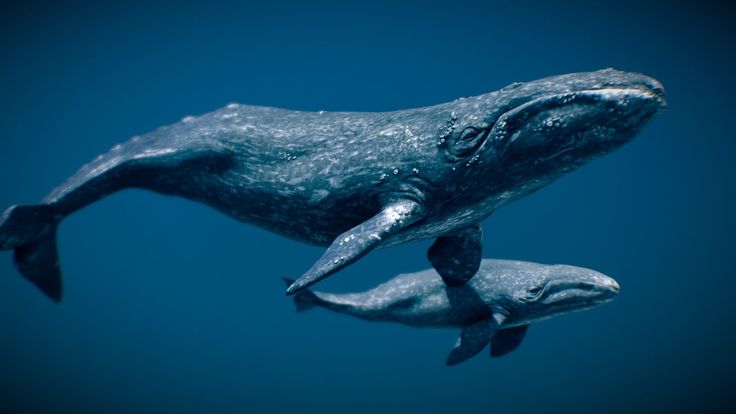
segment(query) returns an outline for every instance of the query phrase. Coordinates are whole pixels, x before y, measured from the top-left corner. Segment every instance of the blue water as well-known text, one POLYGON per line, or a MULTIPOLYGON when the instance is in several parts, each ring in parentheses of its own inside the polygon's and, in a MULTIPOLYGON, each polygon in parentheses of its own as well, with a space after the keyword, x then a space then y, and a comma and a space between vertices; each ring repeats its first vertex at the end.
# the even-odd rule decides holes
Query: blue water
MULTIPOLYGON (((452 330, 418 330, 387 324, 373 324, 320 310, 296 314, 279 277, 300 275, 323 251, 237 222, 193 202, 135 190, 120 192, 66 219, 59 231, 65 295, 61 305, 55 305, 15 272, 9 252, 0 253, 0 412, 217 412, 425 413, 456 412, 693 412, 734 403, 736 286, 733 259, 736 202, 734 118, 735 29, 728 10, 706 4, 562 2, 558 4, 509 2, 481 6, 457 0, 443 4, 337 3, 202 4, 30 6, 0 7, 0 206, 37 201, 81 165, 128 137, 235 102, 309 110, 379 111, 435 104, 550 75, 610 67, 643 72, 659 79, 667 89, 669 106, 629 145, 498 211, 485 222, 485 256, 588 266, 618 279, 623 291, 612 304, 533 325, 523 345, 508 357, 492 360, 483 354, 453 369, 442 364, 459 333, 452 330)), ((378 251, 318 286, 321 290, 350 291, 366 289, 397 274, 427 268, 427 241, 378 251)))

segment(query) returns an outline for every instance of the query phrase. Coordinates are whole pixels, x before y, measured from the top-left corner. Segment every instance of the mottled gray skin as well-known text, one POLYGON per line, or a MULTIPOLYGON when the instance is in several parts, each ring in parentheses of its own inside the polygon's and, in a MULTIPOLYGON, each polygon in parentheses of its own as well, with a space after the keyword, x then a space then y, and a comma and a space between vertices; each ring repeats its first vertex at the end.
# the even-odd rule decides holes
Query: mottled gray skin
POLYGON ((511 85, 499 91, 428 107, 381 113, 309 112, 233 104, 202 116, 191 117, 120 144, 83 167, 36 206, 11 206, 0 218, 0 249, 14 249, 18 270, 57 301, 62 294, 55 240, 56 227, 62 218, 114 192, 126 188, 142 188, 195 200, 213 207, 234 218, 307 243, 331 247, 287 292, 291 293, 308 286, 354 262, 373 249, 426 238, 438 238, 428 258, 449 285, 461 284, 474 275, 481 258, 481 221, 499 207, 536 190, 577 167, 628 142, 651 117, 664 107, 663 89, 657 81, 644 75, 609 70, 571 74, 511 85))
MULTIPOLYGON (((462 286, 447 286, 435 270, 431 269, 416 273, 400 275, 377 287, 362 293, 339 294, 305 291, 294 296, 299 311, 315 305, 370 321, 394 322, 414 327, 433 328, 446 328, 455 327, 463 329, 487 321, 496 327, 480 342, 481 348, 459 360, 447 360, 452 363, 457 363, 474 355, 494 339, 509 332, 520 332, 521 336, 511 349, 493 355, 499 356, 511 351, 520 343, 529 324, 574 311, 588 309, 613 300, 618 293, 619 287, 615 280, 593 270, 567 265, 547 265, 518 261, 484 259, 474 277, 462 286)), ((504 345, 493 342, 493 346, 504 345)))

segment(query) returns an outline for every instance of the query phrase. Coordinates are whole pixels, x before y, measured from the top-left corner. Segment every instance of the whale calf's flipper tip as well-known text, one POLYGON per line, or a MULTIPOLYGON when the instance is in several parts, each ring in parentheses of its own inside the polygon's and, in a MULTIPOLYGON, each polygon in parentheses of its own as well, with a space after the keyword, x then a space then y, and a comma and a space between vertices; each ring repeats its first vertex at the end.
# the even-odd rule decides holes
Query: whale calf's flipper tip
POLYGON ((14 249, 14 261, 20 273, 56 302, 60 302, 62 295, 62 286, 56 239, 56 232, 57 222, 49 205, 21 205, 8 208, 0 217, 0 250, 7 250, 14 249))

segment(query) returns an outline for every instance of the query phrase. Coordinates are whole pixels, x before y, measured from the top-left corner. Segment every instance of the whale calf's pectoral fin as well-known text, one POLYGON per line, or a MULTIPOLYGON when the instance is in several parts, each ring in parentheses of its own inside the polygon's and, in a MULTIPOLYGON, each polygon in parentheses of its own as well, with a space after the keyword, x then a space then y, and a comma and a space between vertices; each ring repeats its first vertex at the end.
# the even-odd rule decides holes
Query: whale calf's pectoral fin
POLYGON ((496 318, 490 317, 464 327, 454 347, 448 356, 446 363, 448 365, 456 365, 476 355, 484 349, 491 341, 493 337, 499 329, 501 323, 496 318))
POLYGON ((491 351, 490 353, 491 357, 499 357, 505 355, 514 350, 520 345, 524 338, 528 329, 529 325, 522 325, 516 327, 500 330, 491 340, 491 351))
POLYGON ((480 223, 460 229, 448 234, 438 237, 428 251, 428 259, 448 286, 455 286, 464 284, 474 276, 479 268, 482 256, 482 229, 480 223))
POLYGON ((419 203, 409 200, 400 200, 386 206, 377 214, 371 218, 337 237, 318 261, 303 275, 292 284, 287 290, 287 294, 291 294, 301 289, 308 287, 329 276, 359 259, 378 246, 383 239, 398 232, 421 218, 423 209, 419 203))

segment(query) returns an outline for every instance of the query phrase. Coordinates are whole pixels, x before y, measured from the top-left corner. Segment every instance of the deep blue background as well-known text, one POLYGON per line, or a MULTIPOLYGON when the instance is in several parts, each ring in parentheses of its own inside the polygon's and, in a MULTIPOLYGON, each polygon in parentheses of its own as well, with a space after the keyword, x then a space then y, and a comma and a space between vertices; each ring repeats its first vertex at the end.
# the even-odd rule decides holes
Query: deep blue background
MULTIPOLYGON (((666 85, 669 106, 628 146, 503 209, 485 222, 485 256, 588 266, 615 277, 623 287, 619 298, 607 306, 534 325, 519 351, 494 361, 483 355, 452 369, 442 365, 459 332, 367 323, 319 310, 296 315, 279 277, 299 276, 322 251, 234 221, 194 202, 131 190, 112 196, 66 219, 58 234, 66 295, 60 306, 51 302, 15 272, 9 252, 0 254, 0 411, 34 412, 382 412, 622 412, 703 410, 724 403, 734 394, 736 286, 733 258, 736 202, 734 110, 734 13, 701 1, 692 6, 582 2, 473 4, 457 0, 438 4, 342 3, 201 4, 135 5, 1 6, 0 24, 0 206, 37 201, 81 165, 130 136, 235 102, 309 110, 381 111, 434 104, 549 75, 610 67, 647 73, 666 85)), ((352 291, 370 287, 398 273, 425 269, 427 241, 374 252, 318 287, 323 290, 352 291)))

